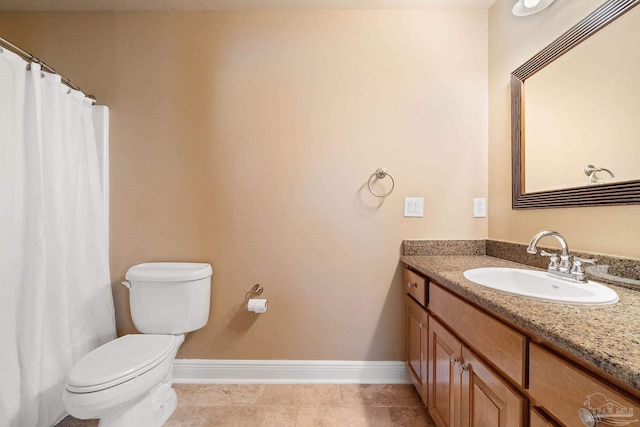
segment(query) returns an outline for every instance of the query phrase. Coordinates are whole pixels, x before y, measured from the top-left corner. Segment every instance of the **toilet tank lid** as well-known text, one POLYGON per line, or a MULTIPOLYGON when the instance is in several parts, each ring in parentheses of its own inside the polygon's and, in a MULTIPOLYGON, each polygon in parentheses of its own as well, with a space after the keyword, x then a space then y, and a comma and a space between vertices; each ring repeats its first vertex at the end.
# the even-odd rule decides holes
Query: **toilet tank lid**
POLYGON ((167 262, 152 262, 135 265, 127 271, 125 278, 131 282, 140 281, 156 281, 160 282, 169 281, 190 281, 197 280, 212 276, 213 271, 211 265, 207 263, 168 262, 167 262))

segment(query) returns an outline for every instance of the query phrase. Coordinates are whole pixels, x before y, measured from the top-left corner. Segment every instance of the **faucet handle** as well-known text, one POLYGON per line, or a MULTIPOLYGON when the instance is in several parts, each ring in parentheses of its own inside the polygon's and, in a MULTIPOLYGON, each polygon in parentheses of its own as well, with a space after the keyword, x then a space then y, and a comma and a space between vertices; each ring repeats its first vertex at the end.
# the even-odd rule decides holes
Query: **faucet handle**
POLYGON ((545 257, 550 257, 550 262, 548 268, 549 270, 558 271, 560 266, 559 264, 560 262, 560 258, 556 253, 552 253, 542 250, 540 254, 545 257))
POLYGON ((583 266, 584 263, 596 265, 596 259, 584 259, 574 255, 573 264, 570 273, 574 276, 577 281, 583 283, 587 283, 587 278, 583 266))
POLYGON ((591 259, 581 258, 577 256, 574 256, 573 261, 573 265, 571 270, 572 274, 573 272, 577 272, 584 271, 582 267, 582 264, 587 264, 596 265, 597 260, 595 259, 591 259))

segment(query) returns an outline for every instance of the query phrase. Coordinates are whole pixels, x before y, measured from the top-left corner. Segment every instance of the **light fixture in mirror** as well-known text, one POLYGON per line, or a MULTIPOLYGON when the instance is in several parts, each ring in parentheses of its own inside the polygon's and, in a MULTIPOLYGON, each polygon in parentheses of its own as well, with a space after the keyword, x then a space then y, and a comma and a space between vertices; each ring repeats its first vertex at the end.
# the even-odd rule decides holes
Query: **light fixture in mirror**
POLYGON ((630 204, 640 204, 640 121, 635 119, 640 111, 640 84, 635 77, 640 67, 640 52, 637 48, 640 36, 636 30, 640 21, 640 8, 620 19, 616 20, 639 4, 640 0, 609 0, 512 73, 511 77, 512 99, 512 143, 513 209, 630 204), (591 146, 607 151, 589 151, 591 146), (624 142, 616 147, 612 142, 624 142), (591 126, 600 122, 600 127, 591 126))
POLYGON ((526 16, 534 14, 544 9, 550 5, 555 0, 518 0, 512 9, 512 13, 516 16, 526 16))

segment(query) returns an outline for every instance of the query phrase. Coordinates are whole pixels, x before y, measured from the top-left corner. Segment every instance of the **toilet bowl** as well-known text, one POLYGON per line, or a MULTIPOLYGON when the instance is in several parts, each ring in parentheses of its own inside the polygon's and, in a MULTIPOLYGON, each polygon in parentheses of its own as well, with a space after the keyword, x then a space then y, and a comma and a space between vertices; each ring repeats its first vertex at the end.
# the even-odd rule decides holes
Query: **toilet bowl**
POLYGON ((184 335, 150 335, 138 334, 124 336, 108 343, 90 353, 77 363, 69 374, 63 396, 63 402, 73 415, 81 419, 100 419, 100 426, 160 426, 169 418, 176 406, 175 392, 171 389, 171 367, 177 351, 184 339, 184 335))
POLYGON ((147 333, 127 335, 112 341, 96 349, 77 362, 68 375, 63 395, 63 402, 67 412, 79 419, 100 419, 99 427, 158 427, 163 425, 175 410, 177 400, 175 392, 172 388, 172 366, 178 349, 184 340, 184 333, 202 327, 207 321, 209 310, 210 282, 212 272, 210 264, 177 263, 150 263, 132 267, 127 273, 127 286, 131 289, 130 296, 134 321, 139 330, 147 333))

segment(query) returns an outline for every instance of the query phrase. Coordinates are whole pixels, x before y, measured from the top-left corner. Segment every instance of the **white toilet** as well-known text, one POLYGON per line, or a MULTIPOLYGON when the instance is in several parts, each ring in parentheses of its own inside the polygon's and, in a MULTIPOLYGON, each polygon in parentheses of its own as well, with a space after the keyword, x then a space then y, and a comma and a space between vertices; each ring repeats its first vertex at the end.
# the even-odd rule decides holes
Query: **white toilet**
POLYGON ((175 410, 177 401, 175 392, 172 388, 172 365, 178 349, 184 340, 184 334, 202 327, 207 323, 209 314, 212 268, 208 263, 146 263, 132 267, 127 271, 124 285, 130 288, 130 303, 133 322, 141 334, 126 335, 96 349, 77 362, 68 375, 63 396, 65 410, 78 419, 100 419, 99 427, 161 427, 175 410))

